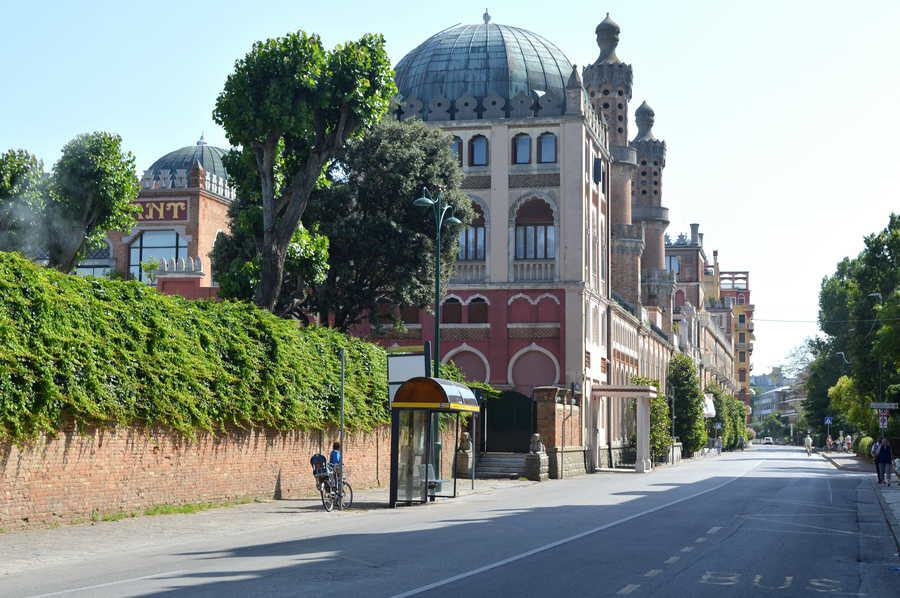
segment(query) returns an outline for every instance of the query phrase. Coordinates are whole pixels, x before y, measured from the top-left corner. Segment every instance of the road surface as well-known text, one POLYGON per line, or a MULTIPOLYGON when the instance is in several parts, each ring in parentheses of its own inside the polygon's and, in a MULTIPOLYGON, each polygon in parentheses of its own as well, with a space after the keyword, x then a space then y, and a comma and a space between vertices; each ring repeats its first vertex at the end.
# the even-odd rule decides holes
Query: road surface
MULTIPOLYGON (((801 448, 761 447, 743 452, 704 459, 649 474, 599 474, 506 489, 427 506, 311 515, 299 511, 264 515, 240 507, 221 511, 238 527, 226 533, 218 528, 180 538, 178 524, 198 515, 154 518, 154 541, 141 545, 115 534, 115 523, 82 530, 47 530, 41 536, 57 533, 60 543, 74 537, 91 545, 82 556, 71 547, 45 545, 34 553, 34 566, 19 566, 0 575, 0 596, 426 596, 661 596, 900 596, 900 559, 867 475, 838 471, 820 456, 807 457, 801 448)), ((4 542, 16 541, 15 534, 0 535, 0 557, 4 542)), ((143 521, 134 519, 132 535, 140 533, 143 521)))

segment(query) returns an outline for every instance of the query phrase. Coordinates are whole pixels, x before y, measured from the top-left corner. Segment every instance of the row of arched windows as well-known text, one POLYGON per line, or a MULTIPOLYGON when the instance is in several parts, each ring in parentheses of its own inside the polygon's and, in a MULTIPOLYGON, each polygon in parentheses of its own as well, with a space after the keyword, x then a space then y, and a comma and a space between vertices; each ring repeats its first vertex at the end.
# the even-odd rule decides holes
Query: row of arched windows
MULTIPOLYGON (((470 138, 468 142, 468 166, 489 166, 489 144, 486 137, 479 134, 470 138)), ((556 163, 558 151, 557 136, 549 132, 544 132, 537 137, 537 146, 536 159, 537 163, 556 163)), ((532 160, 532 137, 524 132, 514 136, 512 140, 512 164, 530 164, 532 160)), ((463 164, 463 142, 461 138, 454 136, 451 142, 451 150, 455 158, 462 167, 463 164)))
MULTIPOLYGON (((514 238, 514 260, 547 260, 556 258, 556 228, 552 209, 543 199, 533 198, 523 203, 516 212, 514 238)), ((485 218, 480 206, 474 204, 475 216, 471 225, 462 229, 459 234, 459 246, 457 259, 461 261, 484 261, 486 257, 486 239, 485 218)))

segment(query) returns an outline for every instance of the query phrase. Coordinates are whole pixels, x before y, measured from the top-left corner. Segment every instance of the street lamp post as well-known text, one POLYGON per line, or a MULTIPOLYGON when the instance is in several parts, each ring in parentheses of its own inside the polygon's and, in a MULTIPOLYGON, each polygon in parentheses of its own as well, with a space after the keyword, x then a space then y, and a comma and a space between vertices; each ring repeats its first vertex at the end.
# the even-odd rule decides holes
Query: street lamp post
POLYGON ((453 206, 446 202, 439 188, 436 197, 431 197, 427 188, 423 187, 422 196, 414 200, 413 205, 420 207, 430 207, 433 213, 435 225, 435 244, 434 257, 435 280, 434 303, 434 332, 433 347, 434 377, 439 377, 440 371, 440 295, 441 253, 441 231, 445 222, 454 226, 462 222, 453 216, 453 206))

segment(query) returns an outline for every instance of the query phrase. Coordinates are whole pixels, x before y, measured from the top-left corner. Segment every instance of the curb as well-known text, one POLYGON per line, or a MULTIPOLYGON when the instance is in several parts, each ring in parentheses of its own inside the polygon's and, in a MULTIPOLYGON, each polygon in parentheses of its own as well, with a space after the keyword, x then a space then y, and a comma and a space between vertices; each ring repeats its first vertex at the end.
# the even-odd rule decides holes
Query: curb
POLYGON ((814 454, 819 454, 824 458, 836 468, 843 471, 847 471, 859 473, 868 473, 865 471, 851 468, 840 465, 839 463, 823 452, 818 452, 814 454))
POLYGON ((897 548, 900 549, 900 521, 886 502, 881 491, 873 482, 874 491, 882 508, 882 511, 888 523, 897 548))

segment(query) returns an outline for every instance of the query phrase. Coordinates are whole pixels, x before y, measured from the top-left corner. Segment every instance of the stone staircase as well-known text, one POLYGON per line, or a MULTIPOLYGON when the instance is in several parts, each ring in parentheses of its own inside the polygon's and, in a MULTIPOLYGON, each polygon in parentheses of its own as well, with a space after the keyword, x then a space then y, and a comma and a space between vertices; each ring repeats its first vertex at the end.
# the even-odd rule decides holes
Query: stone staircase
POLYGON ((476 478, 482 479, 497 478, 512 478, 527 477, 528 473, 526 464, 527 454, 523 453, 499 452, 490 452, 480 455, 476 463, 476 478))

